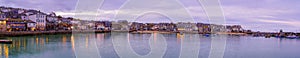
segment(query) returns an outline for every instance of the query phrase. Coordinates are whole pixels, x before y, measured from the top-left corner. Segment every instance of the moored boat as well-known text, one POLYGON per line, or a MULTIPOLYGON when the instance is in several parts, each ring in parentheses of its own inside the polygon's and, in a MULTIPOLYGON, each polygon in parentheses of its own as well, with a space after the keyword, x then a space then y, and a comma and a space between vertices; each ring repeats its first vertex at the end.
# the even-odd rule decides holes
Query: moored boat
POLYGON ((287 36, 284 38, 295 39, 299 39, 299 37, 294 35, 292 36, 287 36))
POLYGON ((11 44, 12 42, 12 40, 0 40, 0 43, 4 43, 11 44))

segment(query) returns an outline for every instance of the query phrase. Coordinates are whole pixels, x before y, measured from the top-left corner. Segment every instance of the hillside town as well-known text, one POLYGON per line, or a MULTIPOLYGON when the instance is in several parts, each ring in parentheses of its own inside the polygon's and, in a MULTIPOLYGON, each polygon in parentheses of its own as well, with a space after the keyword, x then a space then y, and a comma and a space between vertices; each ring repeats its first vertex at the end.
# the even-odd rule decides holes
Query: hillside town
MULTIPOLYGON (((51 32, 60 31, 72 31, 76 30, 80 31, 85 30, 94 30, 102 32, 105 31, 129 31, 135 33, 142 33, 151 31, 170 32, 174 32, 178 33, 182 32, 195 33, 209 34, 210 33, 219 32, 227 34, 232 34, 230 33, 238 34, 242 33, 243 34, 253 34, 251 33, 261 34, 257 32, 252 32, 251 30, 247 30, 243 29, 241 25, 218 25, 214 24, 198 23, 185 22, 169 23, 145 23, 133 22, 129 22, 125 20, 111 21, 103 21, 87 20, 83 20, 75 18, 69 17, 65 17, 57 15, 54 12, 50 13, 45 13, 38 10, 28 9, 16 8, 0 6, 0 29, 1 33, 8 32, 34 32, 53 31, 51 32)), ((271 33, 267 33, 265 34, 269 34, 271 33)))
POLYGON ((40 11, 39 10, 35 10, 29 9, 30 10, 25 9, 8 7, 2 7, 4 6, 0 7, 0 24, 1 22, 0 29, 1 31, 5 31, 9 32, 16 31, 41 31, 62 30, 74 30, 72 29, 79 30, 84 30, 88 29, 101 30, 135 30, 144 31, 142 30, 153 31, 173 31, 171 32, 180 31, 190 31, 205 32, 209 32, 211 31, 211 27, 222 29, 220 28, 225 27, 229 30, 225 30, 228 32, 251 32, 248 30, 244 30, 240 25, 226 26, 210 24, 198 23, 183 22, 173 23, 147 23, 129 22, 125 20, 113 21, 94 21, 82 20, 70 17, 64 17, 56 15, 54 12, 48 14, 40 11), (114 26, 116 27, 111 27, 114 26))

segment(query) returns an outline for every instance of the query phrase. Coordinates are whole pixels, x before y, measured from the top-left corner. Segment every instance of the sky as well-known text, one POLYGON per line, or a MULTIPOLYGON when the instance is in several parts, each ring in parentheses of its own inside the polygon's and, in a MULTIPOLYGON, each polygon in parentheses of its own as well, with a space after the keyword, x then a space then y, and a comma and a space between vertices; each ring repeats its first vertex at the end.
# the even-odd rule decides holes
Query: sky
MULTIPOLYGON (((277 32, 281 29, 288 32, 300 32, 300 10, 300 4, 300 0, 220 0, 220 1, 225 19, 227 25, 242 25, 244 29, 249 29, 254 31, 269 32, 277 32)), ((140 17, 135 19, 131 21, 146 22, 159 22, 182 21, 189 21, 207 23, 211 23, 203 9, 201 2, 200 4, 198 0, 137 0, 104 0, 98 8, 97 13, 93 12, 84 11, 79 15, 96 15, 97 19, 92 19, 95 20, 108 20, 112 21, 116 19, 113 18, 119 15, 117 14, 124 14, 120 17, 127 17, 138 16, 140 17), (170 14, 172 15, 156 13, 136 14, 135 12, 142 9, 145 10, 158 10, 164 12, 164 11, 169 12, 175 12, 170 14), (169 17, 180 17, 180 20, 173 20, 169 17), (138 7, 138 9, 134 8, 130 8, 130 5, 138 7), (189 18, 190 16, 193 20, 187 20, 183 18, 189 18), (135 3, 129 3, 133 1, 135 3), (179 4, 174 7, 175 4, 179 4)), ((22 8, 29 9, 34 9, 49 13, 50 12, 54 12, 59 15, 67 17, 74 17, 76 10, 76 6, 78 9, 78 3, 82 3, 83 0, 79 2, 76 0, 0 0, 0 5, 3 6, 22 8)), ((90 18, 85 18, 77 17, 85 20, 91 20, 90 18)), ((85 7, 94 7, 92 5, 85 7)))

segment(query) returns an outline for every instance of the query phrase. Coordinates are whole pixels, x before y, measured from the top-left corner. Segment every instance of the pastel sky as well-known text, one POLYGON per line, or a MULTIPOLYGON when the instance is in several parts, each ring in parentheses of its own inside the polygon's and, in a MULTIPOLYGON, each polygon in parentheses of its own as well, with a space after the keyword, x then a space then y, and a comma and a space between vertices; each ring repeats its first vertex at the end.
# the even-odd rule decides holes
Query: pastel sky
MULTIPOLYGON (((276 32, 282 29, 285 31, 300 32, 300 10, 300 4, 300 0, 220 0, 222 8, 223 8, 224 14, 226 20, 226 24, 232 25, 233 24, 237 24, 241 25, 246 29, 250 29, 256 31, 261 31, 276 32)), ((77 1, 78 0, 0 0, 0 5, 3 6, 22 8, 29 9, 33 9, 40 10, 44 12, 55 12, 59 15, 70 17, 74 16, 74 12, 76 7, 77 1)), ((201 5, 198 0, 178 0, 185 8, 193 19, 197 22, 209 23, 208 17, 206 15, 201 5)), ((113 20, 112 18, 114 17, 119 9, 127 0, 105 0, 102 5, 99 9, 101 14, 97 16, 101 20, 113 20)), ((169 20, 159 19, 161 15, 149 14, 151 15, 145 15, 147 16, 142 18, 145 18, 150 17, 150 19, 138 20, 135 21, 144 22, 165 22, 169 20), (152 17, 159 17, 159 18, 154 18, 152 17)), ((177 10, 175 9, 168 9, 157 7, 157 9, 160 9, 168 11, 177 10)), ((145 3, 153 1, 154 0, 145 0, 145 1, 141 3, 145 3)), ((130 12, 127 12, 128 16, 131 16, 130 12)), ((165 18, 166 17, 161 17, 161 18, 165 18)), ((159 5, 157 6, 161 6, 163 5, 159 5)), ((84 19, 86 18, 82 18, 80 19, 84 19)))

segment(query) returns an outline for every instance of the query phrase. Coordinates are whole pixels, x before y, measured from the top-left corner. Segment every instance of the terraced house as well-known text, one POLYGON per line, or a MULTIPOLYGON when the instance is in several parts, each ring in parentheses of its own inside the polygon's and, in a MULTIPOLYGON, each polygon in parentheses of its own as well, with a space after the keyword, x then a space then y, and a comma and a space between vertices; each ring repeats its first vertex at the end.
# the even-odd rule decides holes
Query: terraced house
POLYGON ((46 29, 49 30, 57 30, 58 28, 57 29, 58 25, 58 15, 57 17, 55 13, 49 13, 51 14, 47 15, 46 20, 47 21, 46 24, 46 29))
POLYGON ((46 16, 48 15, 39 11, 30 10, 25 14, 28 14, 29 21, 30 20, 34 22, 36 22, 36 29, 42 31, 46 30, 46 16))
POLYGON ((6 30, 5 26, 6 28, 5 24, 6 26, 6 21, 4 21, 6 17, 6 16, 0 9, 0 31, 5 31, 6 30))

